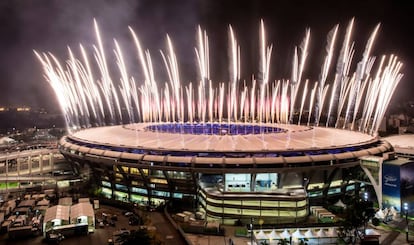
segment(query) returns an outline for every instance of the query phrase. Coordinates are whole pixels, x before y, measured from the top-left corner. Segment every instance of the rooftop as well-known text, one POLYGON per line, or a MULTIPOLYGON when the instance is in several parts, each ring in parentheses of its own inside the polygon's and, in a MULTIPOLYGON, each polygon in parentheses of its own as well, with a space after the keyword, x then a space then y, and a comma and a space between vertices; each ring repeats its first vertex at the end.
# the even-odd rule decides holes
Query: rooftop
POLYGON ((208 151, 219 152, 246 152, 269 151, 303 150, 310 149, 314 150, 321 149, 349 147, 355 145, 359 145, 373 142, 377 140, 376 136, 353 131, 322 127, 315 127, 281 124, 273 124, 270 126, 280 129, 274 132, 269 132, 261 134, 241 134, 231 135, 225 134, 221 135, 197 134, 190 134, 170 133, 147 130, 149 124, 143 123, 118 126, 112 126, 100 127, 85 129, 74 133, 69 137, 78 141, 101 145, 119 146, 124 147, 146 149, 158 149, 174 151, 183 151, 204 152, 208 151))

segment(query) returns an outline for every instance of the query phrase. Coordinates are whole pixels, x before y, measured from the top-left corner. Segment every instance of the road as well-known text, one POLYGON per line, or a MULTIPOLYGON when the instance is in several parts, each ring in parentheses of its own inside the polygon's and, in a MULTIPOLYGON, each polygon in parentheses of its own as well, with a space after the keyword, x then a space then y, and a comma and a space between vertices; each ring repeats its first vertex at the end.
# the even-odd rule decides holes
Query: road
POLYGON ((149 214, 151 221, 152 225, 156 227, 157 231, 157 232, 160 236, 160 240, 166 245, 186 245, 186 243, 177 230, 171 225, 162 212, 150 212, 149 214))

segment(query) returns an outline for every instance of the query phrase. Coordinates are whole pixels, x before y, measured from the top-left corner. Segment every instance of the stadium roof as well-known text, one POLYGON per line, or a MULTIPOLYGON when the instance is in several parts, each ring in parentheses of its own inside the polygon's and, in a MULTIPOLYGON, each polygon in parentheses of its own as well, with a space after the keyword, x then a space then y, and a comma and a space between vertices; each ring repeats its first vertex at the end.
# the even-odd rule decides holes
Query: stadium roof
MULTIPOLYGON (((141 123, 121 126, 114 126, 100 127, 85 129, 74 133, 69 137, 77 140, 93 144, 115 146, 145 149, 153 149, 177 151, 210 152, 243 152, 300 150, 336 148, 347 147, 372 142, 377 140, 376 136, 365 134, 360 132, 322 127, 312 127, 293 125, 275 125, 279 128, 285 129, 287 131, 261 134, 233 135, 201 135, 153 132, 145 129, 148 124, 141 123)), ((108 156, 111 157, 120 157, 118 156, 108 156)))
POLYGON ((414 134, 406 134, 402 135, 396 135, 383 138, 393 146, 396 153, 410 156, 414 156, 414 134))
POLYGON ((395 147, 404 148, 412 148, 414 153, 414 134, 405 134, 403 135, 396 135, 382 138, 385 140, 395 147))

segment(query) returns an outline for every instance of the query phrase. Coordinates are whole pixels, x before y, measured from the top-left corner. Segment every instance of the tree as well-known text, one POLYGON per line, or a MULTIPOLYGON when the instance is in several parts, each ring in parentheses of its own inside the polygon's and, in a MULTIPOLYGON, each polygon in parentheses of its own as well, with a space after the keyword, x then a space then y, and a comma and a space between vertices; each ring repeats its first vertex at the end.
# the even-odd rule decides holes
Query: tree
POLYGON ((361 240, 363 240, 368 221, 375 216, 375 210, 373 206, 373 202, 363 200, 357 196, 351 197, 351 199, 349 204, 345 210, 344 215, 342 223, 343 229, 341 236, 345 242, 355 244, 358 238, 361 240))
POLYGON ((279 240, 278 245, 286 245, 290 244, 290 241, 288 239, 284 238, 284 239, 279 240))
POLYGON ((309 240, 306 238, 300 238, 299 241, 299 245, 308 245, 307 241, 309 240))

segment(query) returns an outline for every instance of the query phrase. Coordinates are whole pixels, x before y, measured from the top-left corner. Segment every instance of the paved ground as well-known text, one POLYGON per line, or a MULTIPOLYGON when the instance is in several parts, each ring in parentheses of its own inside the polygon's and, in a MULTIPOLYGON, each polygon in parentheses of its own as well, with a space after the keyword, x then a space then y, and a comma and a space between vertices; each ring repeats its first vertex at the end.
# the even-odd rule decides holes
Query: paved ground
POLYGON ((151 223, 155 228, 156 226, 158 238, 162 241, 164 245, 186 245, 185 241, 175 228, 171 225, 169 221, 165 218, 163 213, 161 212, 149 212, 148 214, 151 221, 151 223))
MULTIPOLYGON (((66 245, 81 245, 85 244, 90 245, 106 245, 113 232, 122 228, 131 229, 136 229, 136 226, 130 226, 128 223, 128 218, 122 215, 122 210, 108 206, 102 206, 97 212, 97 218, 101 217, 102 212, 109 214, 117 214, 118 220, 115 227, 110 226, 106 226, 103 228, 96 228, 95 232, 86 236, 68 237, 59 244, 66 245)), ((151 220, 151 224, 152 228, 163 245, 185 245, 185 242, 177 231, 167 220, 162 212, 141 212, 142 217, 143 216, 147 215, 147 219, 151 220)), ((186 234, 187 239, 191 242, 191 245, 229 245, 229 239, 232 239, 234 245, 246 245, 250 244, 250 238, 240 237, 234 237, 236 227, 230 226, 225 226, 225 236, 206 236, 191 234, 186 234)), ((406 242, 406 234, 395 231, 382 227, 376 227, 377 232, 381 233, 380 242, 381 245, 397 245, 414 244, 414 236, 409 237, 410 242, 406 242)), ((2 235, 0 238, 0 245, 10 245, 45 244, 42 237, 39 237, 12 241, 7 239, 7 235, 2 235)), ((405 223, 404 219, 394 222, 391 226, 399 227, 404 231, 405 223)))
MULTIPOLYGON (((205 236, 190 234, 186 234, 188 239, 192 244, 190 245, 229 245, 229 239, 232 239, 234 245, 250 245, 251 243, 250 238, 236 237, 234 236, 235 232, 235 227, 230 226, 226 226, 225 229, 226 229, 225 236, 205 236)), ((393 232, 388 229, 380 227, 377 227, 376 231, 381 234, 380 241, 380 245, 414 245, 414 235, 409 237, 409 242, 406 241, 406 233, 401 233, 397 231, 393 232)), ((396 221, 394 225, 398 225, 399 221, 396 221)), ((405 225, 405 220, 400 223, 405 225)))
MULTIPOLYGON (((96 227, 95 232, 88 235, 82 236, 67 237, 58 244, 65 245, 103 245, 108 244, 108 240, 112 235, 113 232, 123 228, 130 229, 137 229, 137 226, 132 226, 128 224, 128 218, 122 215, 122 210, 117 208, 101 205, 99 209, 96 212, 96 217, 101 218, 103 212, 110 215, 116 214, 118 218, 115 227, 110 226, 106 226, 102 228, 96 227)), ((150 227, 156 235, 163 245, 184 245, 186 244, 175 228, 168 221, 161 212, 143 212, 142 215, 148 214, 148 217, 151 221, 150 227)), ((9 240, 6 233, 5 235, 0 236, 0 245, 16 245, 47 244, 43 241, 43 237, 39 237, 16 240, 9 240)))

